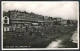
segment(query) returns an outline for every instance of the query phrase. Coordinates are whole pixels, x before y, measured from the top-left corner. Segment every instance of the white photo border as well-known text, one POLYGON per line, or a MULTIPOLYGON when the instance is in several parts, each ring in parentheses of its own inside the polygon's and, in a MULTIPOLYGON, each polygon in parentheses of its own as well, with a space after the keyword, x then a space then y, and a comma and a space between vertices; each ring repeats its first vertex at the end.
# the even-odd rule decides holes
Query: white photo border
MULTIPOLYGON (((78 18, 78 38, 77 36, 78 42, 78 48, 3 48, 3 17, 2 19, 3 15, 3 3, 6 2, 34 2, 32 1, 1 1, 1 50, 79 50, 79 8, 78 6, 77 8, 78 8, 77 13, 78 13, 77 18, 78 16, 77 20, 78 18)), ((77 2, 78 4, 78 5, 79 6, 79 2, 80 1, 34 1, 37 2, 77 2)))

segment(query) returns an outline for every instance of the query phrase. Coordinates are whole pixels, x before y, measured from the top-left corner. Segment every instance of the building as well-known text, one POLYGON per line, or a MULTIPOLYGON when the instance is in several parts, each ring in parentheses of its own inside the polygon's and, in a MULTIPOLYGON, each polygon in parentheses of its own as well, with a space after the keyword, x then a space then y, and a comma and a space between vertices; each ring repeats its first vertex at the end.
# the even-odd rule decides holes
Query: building
MULTIPOLYGON (((27 33, 31 32, 29 33, 34 32, 41 32, 39 31, 44 32, 49 32, 46 34, 54 34, 50 32, 52 32, 56 29, 55 26, 62 25, 67 25, 67 20, 63 20, 60 18, 53 18, 49 16, 44 16, 36 14, 32 13, 34 12, 28 13, 24 11, 12 10, 11 11, 5 12, 3 14, 4 18, 3 16, 3 22, 4 26, 3 30, 6 31, 17 32, 21 33, 19 32, 27 32, 27 33), (35 30, 34 31, 34 29, 35 29, 35 30)), ((75 21, 74 20, 74 22, 75 22, 75 21)))
POLYGON ((62 19, 60 18, 53 18, 53 24, 56 25, 61 25, 61 23, 62 19))
POLYGON ((17 10, 17 12, 15 9, 14 11, 10 11, 10 23, 12 27, 12 31, 18 31, 22 32, 20 31, 25 31, 26 25, 25 27, 26 21, 26 14, 27 13, 23 12, 17 10))
POLYGON ((3 30, 4 32, 9 31, 10 31, 9 21, 9 17, 8 16, 4 16, 3 19, 3 30))

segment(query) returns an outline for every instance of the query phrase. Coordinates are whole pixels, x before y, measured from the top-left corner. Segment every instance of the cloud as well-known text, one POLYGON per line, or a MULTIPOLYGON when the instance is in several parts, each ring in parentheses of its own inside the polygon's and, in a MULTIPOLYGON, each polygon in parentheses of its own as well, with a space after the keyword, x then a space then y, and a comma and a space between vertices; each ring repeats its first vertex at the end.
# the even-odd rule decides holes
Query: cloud
POLYGON ((68 19, 77 20, 78 14, 78 8, 79 10, 78 6, 80 4, 76 1, 72 2, 74 1, 70 2, 62 2, 64 1, 56 2, 52 1, 54 2, 46 2, 48 1, 44 2, 45 1, 41 2, 36 2, 38 1, 33 2, 27 1, 29 2, 3 2, 3 9, 4 11, 13 10, 15 9, 18 10, 30 12, 34 12, 34 13, 46 16, 56 17, 60 17, 64 19, 68 19))

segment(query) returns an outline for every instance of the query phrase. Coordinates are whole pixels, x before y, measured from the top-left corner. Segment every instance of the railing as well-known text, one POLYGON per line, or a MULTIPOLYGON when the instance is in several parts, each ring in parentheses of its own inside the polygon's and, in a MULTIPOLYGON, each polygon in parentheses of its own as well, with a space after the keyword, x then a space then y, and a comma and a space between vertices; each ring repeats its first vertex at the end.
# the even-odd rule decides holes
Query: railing
POLYGON ((10 22, 13 23, 26 23, 24 22, 10 22))
POLYGON ((25 19, 10 19, 13 20, 27 20, 25 19))

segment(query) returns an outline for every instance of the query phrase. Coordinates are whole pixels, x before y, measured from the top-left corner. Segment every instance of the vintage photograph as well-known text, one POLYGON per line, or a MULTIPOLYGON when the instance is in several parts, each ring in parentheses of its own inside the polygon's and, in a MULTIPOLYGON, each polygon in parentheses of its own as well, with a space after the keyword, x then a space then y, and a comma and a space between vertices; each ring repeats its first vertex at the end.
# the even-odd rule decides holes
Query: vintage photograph
POLYGON ((51 1, 53 2, 45 1, 47 2, 43 1, 37 1, 33 2, 29 1, 4 1, 0 3, 2 3, 1 16, 2 14, 1 18, 2 28, 1 26, 2 30, 1 37, 2 37, 1 39, 2 45, 2 50, 7 50, 12 49, 12 50, 16 49, 31 50, 33 49, 38 50, 43 49, 47 50, 47 49, 51 50, 58 49, 79 49, 79 2, 77 1, 65 1, 67 2, 59 1, 61 2, 57 1, 51 1))

